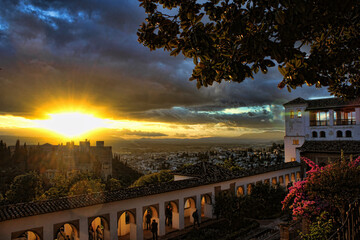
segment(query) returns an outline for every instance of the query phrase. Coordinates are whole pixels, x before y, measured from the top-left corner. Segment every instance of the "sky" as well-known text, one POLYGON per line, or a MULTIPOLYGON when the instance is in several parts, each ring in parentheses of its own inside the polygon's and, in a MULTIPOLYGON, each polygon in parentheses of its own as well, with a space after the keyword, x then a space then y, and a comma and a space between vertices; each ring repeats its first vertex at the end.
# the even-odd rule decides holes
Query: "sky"
MULTIPOLYGON (((196 89, 196 83, 188 80, 191 75, 193 63, 181 55, 172 57, 162 50, 152 51, 138 43, 136 34, 137 30, 146 17, 144 11, 136 0, 0 0, 0 135, 44 135, 43 129, 47 126, 45 120, 51 118, 51 114, 67 112, 81 112, 101 122, 103 137, 122 138, 192 138, 215 137, 236 137, 246 134, 284 130, 284 116, 282 104, 297 97, 309 98, 329 96, 327 90, 304 86, 290 93, 285 89, 281 90, 276 87, 283 77, 274 67, 266 75, 259 73, 255 76, 255 80, 248 79, 241 83, 222 82, 206 88, 196 89)), ((55 136, 59 133, 51 129, 55 136)), ((60 118, 59 125, 64 122, 60 118)))

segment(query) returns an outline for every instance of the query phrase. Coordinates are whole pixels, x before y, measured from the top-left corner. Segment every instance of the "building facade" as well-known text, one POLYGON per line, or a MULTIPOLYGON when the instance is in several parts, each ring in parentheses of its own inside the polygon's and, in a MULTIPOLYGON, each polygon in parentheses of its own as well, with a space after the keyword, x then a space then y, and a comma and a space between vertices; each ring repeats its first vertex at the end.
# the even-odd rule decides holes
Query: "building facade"
POLYGON ((297 98, 284 104, 285 110, 285 135, 284 139, 285 157, 285 162, 297 161, 300 162, 300 157, 304 156, 308 157, 317 163, 325 163, 339 158, 342 150, 348 156, 356 156, 360 154, 360 99, 348 101, 338 98, 331 98, 311 100, 306 100, 302 98, 297 98))

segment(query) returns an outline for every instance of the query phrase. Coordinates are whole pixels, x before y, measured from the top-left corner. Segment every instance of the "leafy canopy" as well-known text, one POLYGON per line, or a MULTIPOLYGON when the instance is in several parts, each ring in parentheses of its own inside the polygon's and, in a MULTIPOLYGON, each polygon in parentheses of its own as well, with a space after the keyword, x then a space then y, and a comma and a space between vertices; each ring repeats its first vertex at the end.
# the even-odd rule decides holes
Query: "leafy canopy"
POLYGON ((170 55, 175 56, 181 53, 187 58, 193 59, 195 65, 190 80, 197 80, 197 87, 212 85, 214 81, 219 83, 223 80, 242 82, 246 78, 251 78, 260 70, 264 73, 268 73, 268 68, 278 66, 279 71, 283 76, 283 80, 279 83, 278 88, 287 87, 289 91, 305 84, 318 87, 328 86, 329 92, 337 96, 352 97, 360 95, 360 40, 360 1, 356 0, 330 1, 277 0, 271 1, 253 0, 139 0, 147 15, 146 22, 143 23, 138 31, 138 41, 152 50, 161 49, 171 52, 170 55))
POLYGON ((170 171, 171 170, 162 170, 159 172, 154 173, 146 175, 145 175, 141 177, 132 184, 132 187, 137 187, 149 185, 164 182, 168 182, 173 181, 173 176, 170 171))

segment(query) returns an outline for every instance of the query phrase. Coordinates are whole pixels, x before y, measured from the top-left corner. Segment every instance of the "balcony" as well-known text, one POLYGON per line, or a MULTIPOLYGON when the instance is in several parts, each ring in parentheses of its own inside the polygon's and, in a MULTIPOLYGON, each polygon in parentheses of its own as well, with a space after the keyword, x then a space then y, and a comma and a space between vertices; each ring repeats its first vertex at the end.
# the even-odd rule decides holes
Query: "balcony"
POLYGON ((327 120, 310 120, 310 126, 327 126, 329 125, 329 121, 327 120))
POLYGON ((338 120, 334 120, 334 125, 355 125, 356 123, 357 122, 353 119, 336 119, 338 120))

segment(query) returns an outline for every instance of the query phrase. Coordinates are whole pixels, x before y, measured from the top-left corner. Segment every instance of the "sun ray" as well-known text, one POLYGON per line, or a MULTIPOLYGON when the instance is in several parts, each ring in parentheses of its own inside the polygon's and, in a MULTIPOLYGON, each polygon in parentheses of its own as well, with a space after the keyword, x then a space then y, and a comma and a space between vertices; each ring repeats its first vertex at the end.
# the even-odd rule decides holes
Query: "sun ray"
POLYGON ((98 118, 91 114, 79 112, 63 112, 61 113, 51 113, 47 114, 49 118, 41 120, 34 120, 38 127, 46 129, 57 133, 69 138, 79 137, 86 133, 97 129, 106 127, 108 125, 104 119, 98 118))

